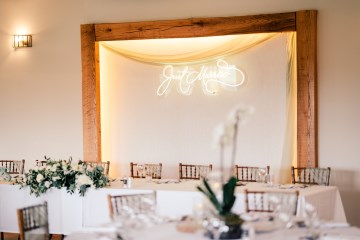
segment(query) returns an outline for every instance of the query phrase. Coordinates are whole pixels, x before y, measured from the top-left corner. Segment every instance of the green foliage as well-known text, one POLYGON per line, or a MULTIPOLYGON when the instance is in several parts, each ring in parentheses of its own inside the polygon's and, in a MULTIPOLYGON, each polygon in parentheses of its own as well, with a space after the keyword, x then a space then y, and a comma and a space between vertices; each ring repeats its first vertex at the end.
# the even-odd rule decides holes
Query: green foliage
POLYGON ((203 193, 209 200, 213 205, 217 211, 219 215, 224 216, 225 216, 231 213, 231 211, 236 199, 236 197, 234 194, 235 189, 237 181, 235 177, 231 177, 228 182, 224 184, 222 189, 223 191, 223 195, 222 202, 218 200, 216 195, 214 192, 206 179, 203 179, 203 183, 204 187, 200 186, 196 188, 203 193))
POLYGON ((109 185, 109 178, 103 172, 103 168, 100 166, 93 167, 83 161, 73 162, 71 158, 68 160, 54 160, 45 157, 47 165, 38 167, 35 169, 30 169, 28 173, 25 173, 24 178, 20 181, 21 187, 30 187, 30 193, 38 197, 42 194, 47 192, 51 187, 59 189, 65 188, 68 193, 72 194, 78 191, 80 196, 84 196, 88 188, 101 188, 109 185))

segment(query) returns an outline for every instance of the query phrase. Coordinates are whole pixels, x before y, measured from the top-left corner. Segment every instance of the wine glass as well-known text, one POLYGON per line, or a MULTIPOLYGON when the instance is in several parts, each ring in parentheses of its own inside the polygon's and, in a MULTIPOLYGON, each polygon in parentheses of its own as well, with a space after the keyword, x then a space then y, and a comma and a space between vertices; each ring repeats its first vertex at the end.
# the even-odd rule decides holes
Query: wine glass
POLYGON ((319 237, 320 233, 318 228, 320 223, 318 218, 316 209, 312 204, 308 203, 306 203, 305 206, 305 223, 307 227, 308 231, 307 232, 307 237, 311 237, 312 239, 316 239, 319 237))
POLYGON ((139 164, 137 165, 137 169, 138 175, 142 178, 144 175, 144 169, 145 171, 144 166, 143 164, 139 164))
POLYGON ((153 171, 151 167, 149 166, 145 166, 144 172, 145 170, 145 176, 146 182, 151 182, 152 180, 153 171))
POLYGON ((259 168, 258 171, 259 178, 259 182, 264 182, 265 181, 266 169, 267 168, 259 168))

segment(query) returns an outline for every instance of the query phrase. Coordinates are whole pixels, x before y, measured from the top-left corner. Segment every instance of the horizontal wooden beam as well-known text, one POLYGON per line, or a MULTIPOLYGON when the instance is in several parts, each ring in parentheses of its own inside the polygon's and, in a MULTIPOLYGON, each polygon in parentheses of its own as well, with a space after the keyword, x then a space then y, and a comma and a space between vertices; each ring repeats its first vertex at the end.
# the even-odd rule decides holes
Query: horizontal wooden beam
POLYGON ((145 39, 172 38, 199 37, 239 34, 261 33, 276 32, 295 31, 296 21, 295 13, 291 12, 289 13, 267 14, 248 16, 225 17, 207 18, 197 18, 174 20, 153 21, 139 22, 100 24, 95 24, 95 31, 96 41, 128 40, 145 39))

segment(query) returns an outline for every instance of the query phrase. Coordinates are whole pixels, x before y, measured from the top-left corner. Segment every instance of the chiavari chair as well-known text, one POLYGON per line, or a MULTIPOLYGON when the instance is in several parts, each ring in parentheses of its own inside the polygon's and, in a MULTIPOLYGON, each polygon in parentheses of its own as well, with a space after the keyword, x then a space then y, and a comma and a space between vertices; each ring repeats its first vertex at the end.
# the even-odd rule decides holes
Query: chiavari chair
POLYGON ((270 213, 276 211, 285 211, 295 216, 297 212, 297 208, 299 192, 298 190, 289 192, 281 191, 276 192, 274 191, 252 191, 245 189, 245 206, 246 212, 261 212, 270 213))
POLYGON ((7 173, 11 175, 16 174, 23 174, 24 172, 25 161, 24 159, 22 160, 0 160, 0 166, 1 168, 5 168, 7 169, 7 173))
MULTIPOLYGON (((245 182, 256 182, 259 178, 259 171, 260 167, 256 167, 244 166, 235 165, 234 167, 235 177, 236 177, 238 181, 245 182)), ((269 174, 270 170, 270 166, 266 166, 266 174, 269 174)))
POLYGON ((126 211, 130 211, 135 214, 139 214, 154 213, 156 209, 155 210, 156 204, 156 191, 153 191, 149 193, 134 194, 124 195, 108 195, 108 200, 110 217, 114 220, 118 216, 127 215, 126 211))
POLYGON ((20 238, 22 240, 34 239, 43 240, 48 240, 50 237, 49 233, 48 212, 47 202, 43 202, 45 203, 22 208, 17 210, 18 222, 19 226, 20 238))
POLYGON ((203 165, 187 164, 179 163, 179 179, 191 179, 198 180, 202 177, 207 177, 208 173, 210 173, 212 170, 212 164, 207 165, 203 165))
POLYGON ((109 174, 110 165, 110 161, 99 162, 91 161, 85 161, 85 163, 92 167, 101 166, 103 169, 103 173, 108 176, 109 174))
POLYGON ((162 163, 154 164, 147 163, 143 164, 136 163, 132 162, 130 162, 130 173, 132 178, 145 178, 146 176, 146 172, 150 172, 152 179, 161 179, 162 175, 162 163), (140 169, 139 165, 141 165, 143 169, 140 169))
POLYGON ((291 174, 292 182, 293 184, 300 183, 298 184, 317 185, 322 185, 329 186, 330 177, 331 169, 330 167, 324 168, 315 168, 297 167, 293 167, 292 165, 291 170, 291 174))

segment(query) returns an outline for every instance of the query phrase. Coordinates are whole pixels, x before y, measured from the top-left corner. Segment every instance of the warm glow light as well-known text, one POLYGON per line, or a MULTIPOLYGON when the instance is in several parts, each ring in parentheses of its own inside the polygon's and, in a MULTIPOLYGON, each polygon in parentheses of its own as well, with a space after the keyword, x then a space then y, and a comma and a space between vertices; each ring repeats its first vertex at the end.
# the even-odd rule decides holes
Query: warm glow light
POLYGON ((32 47, 32 36, 30 35, 14 35, 14 39, 13 46, 16 50, 16 48, 28 47, 32 47))
POLYGON ((168 65, 164 67, 163 72, 161 78, 161 83, 157 90, 157 95, 159 96, 166 95, 170 90, 175 81, 177 81, 178 85, 177 84, 179 93, 186 95, 190 95, 194 86, 196 81, 200 81, 205 95, 214 95, 218 93, 220 85, 222 87, 236 88, 244 84, 245 80, 245 76, 244 72, 233 65, 229 65, 225 60, 220 59, 217 60, 215 65, 203 65, 197 70, 193 67, 186 66, 184 67, 175 67, 172 65, 168 65))

